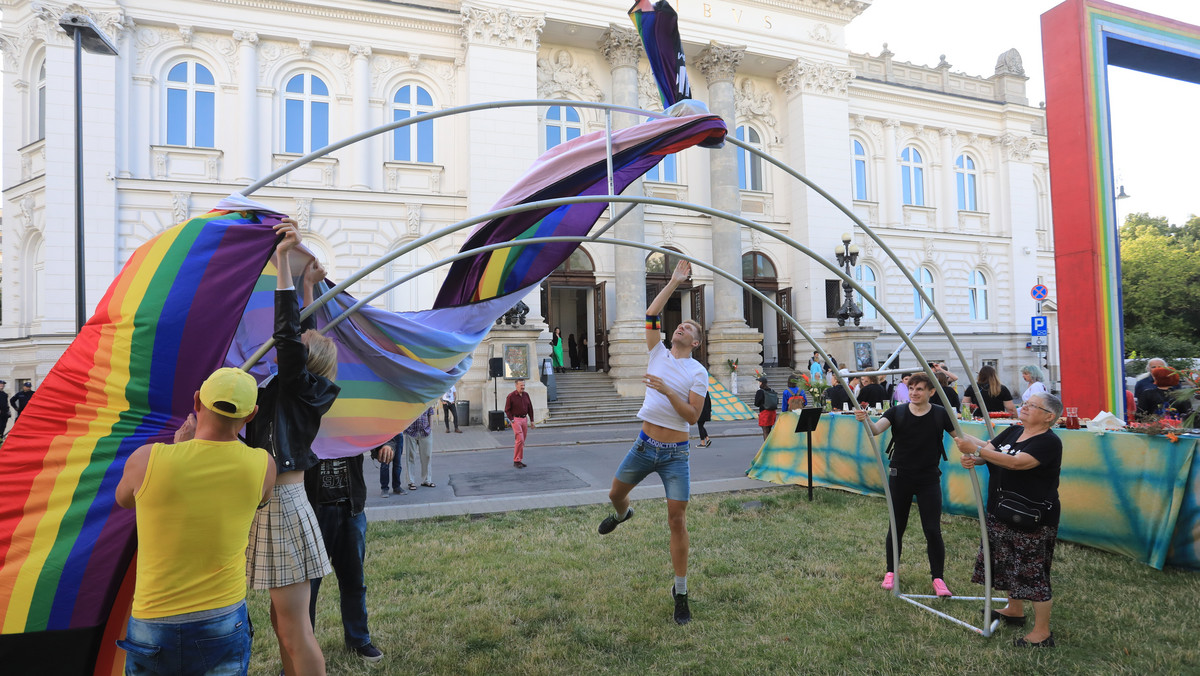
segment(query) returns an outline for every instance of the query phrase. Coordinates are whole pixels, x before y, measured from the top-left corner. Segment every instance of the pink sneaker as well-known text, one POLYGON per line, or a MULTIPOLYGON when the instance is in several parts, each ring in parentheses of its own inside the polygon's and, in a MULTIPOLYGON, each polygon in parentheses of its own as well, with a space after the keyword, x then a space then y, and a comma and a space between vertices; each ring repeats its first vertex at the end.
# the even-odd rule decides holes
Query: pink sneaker
POLYGON ((885 576, 881 584, 881 588, 885 590, 892 590, 894 587, 894 573, 888 572, 885 576))
POLYGON ((948 588, 943 579, 939 578, 936 578, 932 580, 932 585, 937 597, 951 597, 953 596, 951 592, 948 588))

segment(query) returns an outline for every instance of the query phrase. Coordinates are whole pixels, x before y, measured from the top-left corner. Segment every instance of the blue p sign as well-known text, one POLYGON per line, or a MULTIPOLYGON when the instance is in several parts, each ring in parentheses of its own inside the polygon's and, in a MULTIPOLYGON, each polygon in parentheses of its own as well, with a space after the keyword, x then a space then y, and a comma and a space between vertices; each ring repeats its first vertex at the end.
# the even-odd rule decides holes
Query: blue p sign
POLYGON ((1036 337, 1039 336, 1048 336, 1048 328, 1047 317, 1043 316, 1031 316, 1031 335, 1036 337))

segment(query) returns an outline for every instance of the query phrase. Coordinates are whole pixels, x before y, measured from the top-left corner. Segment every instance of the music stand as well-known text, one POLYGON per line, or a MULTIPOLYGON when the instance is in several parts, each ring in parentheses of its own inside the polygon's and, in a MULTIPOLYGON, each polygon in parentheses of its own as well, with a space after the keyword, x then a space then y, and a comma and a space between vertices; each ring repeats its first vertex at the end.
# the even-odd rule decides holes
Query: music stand
POLYGON ((812 462, 812 433, 816 428, 823 410, 821 407, 805 407, 800 409, 795 430, 797 433, 805 432, 807 437, 808 492, 808 498, 811 503, 813 499, 812 462))

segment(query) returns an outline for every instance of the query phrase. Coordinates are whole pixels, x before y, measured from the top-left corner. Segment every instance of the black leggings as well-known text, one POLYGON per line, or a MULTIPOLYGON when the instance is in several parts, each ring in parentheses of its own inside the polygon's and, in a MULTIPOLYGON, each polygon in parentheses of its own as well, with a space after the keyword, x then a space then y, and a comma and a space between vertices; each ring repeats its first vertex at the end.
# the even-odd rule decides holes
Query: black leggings
MULTIPOLYGON (((894 507, 900 550, 902 554, 903 541, 913 498, 916 498, 920 518, 927 545, 931 579, 944 577, 945 548, 940 528, 942 497, 939 473, 921 473, 905 476, 902 469, 899 475, 889 477, 889 486, 894 507)), ((887 572, 895 572, 895 563, 893 559, 892 536, 889 528, 885 541, 887 572)))
POLYGON ((707 421, 703 419, 697 420, 697 425, 700 439, 703 440, 708 438, 708 435, 705 429, 705 424, 707 421))

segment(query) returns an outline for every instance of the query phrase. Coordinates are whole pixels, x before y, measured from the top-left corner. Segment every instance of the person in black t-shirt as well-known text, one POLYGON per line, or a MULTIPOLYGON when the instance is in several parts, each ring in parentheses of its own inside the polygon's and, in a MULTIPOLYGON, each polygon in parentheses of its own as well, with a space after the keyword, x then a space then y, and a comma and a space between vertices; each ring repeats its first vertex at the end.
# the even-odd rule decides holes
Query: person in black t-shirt
POLYGON ((880 382, 881 376, 862 376, 863 387, 860 390, 857 397, 858 402, 869 407, 874 407, 889 398, 886 390, 880 382))
MULTIPOLYGON (((1021 405, 1018 416, 1022 423, 1003 430, 989 443, 966 434, 957 440, 962 466, 968 469, 985 464, 989 467, 987 531, 992 562, 992 587, 1009 592, 1007 607, 992 611, 992 619, 1016 626, 1025 626, 1024 601, 1032 601, 1035 615, 1033 631, 1014 640, 1016 646, 1054 647, 1055 643, 1049 626, 1052 604, 1050 572, 1061 509, 1057 490, 1062 463, 1062 444, 1051 428, 1063 411, 1062 402, 1050 393, 1037 393, 1021 405), (1019 531, 993 516, 997 492, 1001 489, 1019 494, 1032 501, 1050 503, 1043 524, 1032 532, 1019 531)), ((985 580, 983 550, 981 545, 972 578, 972 583, 983 584, 985 580)))
MULTIPOLYGON (((944 457, 943 432, 954 432, 953 422, 943 407, 929 403, 935 387, 924 373, 915 373, 908 379, 909 403, 889 408, 878 421, 869 421, 867 410, 860 409, 855 412, 857 420, 867 423, 875 436, 892 427, 894 446, 889 465, 889 487, 896 523, 897 549, 902 552, 902 543, 913 499, 916 498, 923 531, 926 539, 932 585, 938 597, 953 596, 943 580, 945 551, 940 525, 942 498, 939 463, 944 457)), ((892 535, 890 528, 885 540, 887 571, 880 587, 893 590, 896 563, 893 559, 892 535)))

